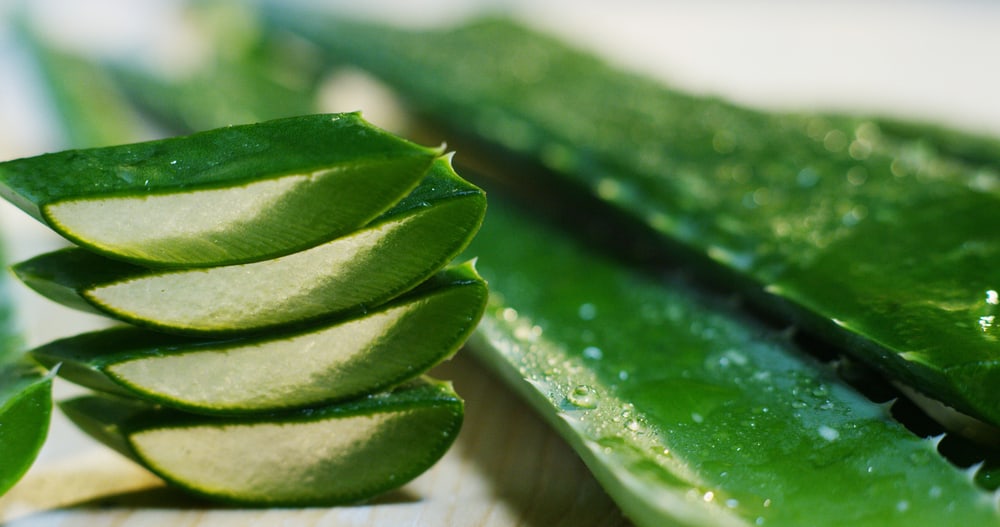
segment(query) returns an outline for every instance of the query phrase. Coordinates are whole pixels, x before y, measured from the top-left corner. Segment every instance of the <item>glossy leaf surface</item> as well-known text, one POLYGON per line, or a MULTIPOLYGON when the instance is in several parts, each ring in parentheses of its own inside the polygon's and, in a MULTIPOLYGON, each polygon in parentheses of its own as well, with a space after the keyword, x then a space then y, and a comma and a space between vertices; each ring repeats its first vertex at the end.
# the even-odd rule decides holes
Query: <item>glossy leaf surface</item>
POLYGON ((242 419, 202 417, 108 396, 88 396, 61 403, 62 410, 84 430, 182 489, 214 499, 257 506, 309 506, 348 503, 372 497, 406 483, 435 463, 455 440, 463 419, 463 403, 447 384, 425 379, 387 393, 373 395, 336 405, 242 419))
POLYGON ((485 306, 486 286, 469 263, 443 271, 408 294, 356 318, 329 322, 291 332, 268 333, 260 337, 213 341, 189 339, 127 327, 117 328, 62 339, 35 349, 31 354, 44 365, 61 364, 60 375, 78 384, 127 396, 138 397, 200 413, 247 414, 323 404, 385 390, 415 377, 454 354, 475 327, 485 306))
POLYGON ((897 124, 854 117, 768 114, 676 92, 654 81, 624 72, 550 38, 506 21, 485 21, 445 31, 418 33, 297 16, 285 23, 328 47, 337 58, 354 60, 397 87, 401 95, 456 137, 474 137, 501 167, 529 159, 562 181, 605 201, 656 232, 696 263, 745 288, 752 297, 804 327, 828 336, 893 378, 978 418, 1000 425, 1000 399, 993 388, 1000 380, 1000 279, 994 269, 1000 258, 1000 177, 991 141, 928 129, 927 140, 897 124))
POLYGON ((358 114, 304 116, 212 130, 187 136, 127 145, 60 152, 0 163, 0 195, 78 244, 121 259, 157 266, 212 266, 260 260, 302 250, 354 230, 384 212, 416 186, 439 152, 404 141, 363 121, 358 114))
POLYGON ((480 255, 479 268, 490 285, 491 299, 479 328, 469 344, 473 351, 518 390, 568 440, 628 516, 639 525, 753 525, 780 526, 867 525, 878 526, 999 525, 1000 517, 991 495, 976 488, 971 475, 948 464, 936 451, 934 440, 917 438, 889 417, 887 407, 874 404, 845 385, 828 369, 792 345, 785 335, 768 328, 715 298, 705 296, 680 279, 654 279, 581 245, 537 219, 502 205, 494 196, 486 222, 469 251, 480 255))
POLYGON ((45 440, 48 430, 52 403, 51 394, 51 377, 45 375, 41 369, 25 361, 14 361, 4 362, 0 356, 0 496, 16 483, 32 464, 45 440))
POLYGON ((132 323, 175 333, 227 335, 313 321, 324 317, 364 312, 420 284, 453 259, 476 233, 486 209, 485 194, 453 173, 449 158, 440 158, 417 188, 391 210, 361 230, 301 252, 261 262, 204 269, 157 271, 107 259, 75 247, 47 254, 13 266, 16 274, 28 285, 52 299, 74 307, 92 310, 132 323))
MULTIPOLYGON (((22 356, 22 343, 15 325, 13 298, 8 291, 6 277, 0 277, 0 496, 16 483, 31 466, 46 438, 49 426, 52 403, 51 396, 51 376, 46 375, 45 371, 29 360, 22 356)), ((5 260, 0 252, 0 261, 5 260)))

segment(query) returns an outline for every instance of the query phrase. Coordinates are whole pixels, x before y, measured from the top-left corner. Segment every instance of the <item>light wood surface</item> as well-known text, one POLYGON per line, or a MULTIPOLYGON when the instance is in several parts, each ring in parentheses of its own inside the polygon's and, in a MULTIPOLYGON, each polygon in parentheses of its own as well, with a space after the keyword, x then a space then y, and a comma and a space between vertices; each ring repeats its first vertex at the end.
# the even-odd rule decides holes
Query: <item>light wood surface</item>
POLYGON ((329 508, 281 509, 247 509, 219 506, 195 499, 169 487, 132 462, 80 435, 57 414, 50 439, 51 447, 66 453, 38 463, 14 489, 0 499, 0 521, 4 527, 54 526, 67 527, 119 527, 264 525, 360 527, 364 526, 547 527, 629 526, 628 522, 567 445, 503 385, 499 384, 472 359, 460 353, 455 359, 435 370, 435 377, 453 380, 457 390, 467 401, 467 418, 456 444, 436 466, 406 486, 366 504, 329 508))

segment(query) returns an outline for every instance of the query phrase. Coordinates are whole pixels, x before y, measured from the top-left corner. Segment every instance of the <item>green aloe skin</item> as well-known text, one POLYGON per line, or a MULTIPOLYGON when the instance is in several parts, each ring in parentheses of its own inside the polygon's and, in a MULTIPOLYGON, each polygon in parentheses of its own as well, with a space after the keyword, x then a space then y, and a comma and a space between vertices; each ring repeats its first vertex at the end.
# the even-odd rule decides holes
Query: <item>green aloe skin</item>
POLYGON ((15 360, 0 356, 0 450, 3 454, 0 460, 0 496, 17 482, 30 467, 37 455, 47 435, 52 404, 51 385, 51 377, 45 375, 45 371, 26 360, 15 360))
POLYGON ((455 137, 463 137, 483 148, 499 168, 526 161, 544 169, 559 182, 586 192, 620 210, 644 228, 651 228, 702 268, 708 262, 717 274, 800 326, 827 337, 892 378, 965 413, 1000 425, 1000 401, 992 387, 1000 382, 999 283, 989 269, 1000 256, 1000 243, 994 231, 1000 209, 1000 180, 992 141, 926 129, 870 119, 841 116, 769 114, 679 93, 647 79, 618 70, 597 59, 507 21, 492 20, 436 32, 414 32, 292 15, 283 23, 323 45, 339 60, 349 59, 388 81, 407 101, 455 137))
POLYGON ((472 350, 531 402, 577 451, 627 515, 639 525, 762 525, 766 526, 879 525, 998 525, 1000 520, 993 495, 977 488, 970 472, 957 469, 936 453, 937 440, 917 438, 890 417, 888 406, 873 403, 839 380, 834 372, 793 345, 787 335, 770 329, 716 298, 707 297, 682 280, 652 278, 583 245, 527 213, 494 199, 486 222, 470 249, 480 256, 480 270, 490 283, 491 299, 480 327, 470 342, 472 350))

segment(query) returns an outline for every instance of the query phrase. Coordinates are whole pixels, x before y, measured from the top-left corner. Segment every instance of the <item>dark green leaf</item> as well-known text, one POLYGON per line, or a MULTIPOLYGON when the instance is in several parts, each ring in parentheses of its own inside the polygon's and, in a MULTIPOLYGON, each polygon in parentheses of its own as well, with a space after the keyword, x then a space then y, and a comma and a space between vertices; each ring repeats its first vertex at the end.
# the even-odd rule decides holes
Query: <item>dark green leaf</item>
POLYGON ((288 16, 286 23, 343 58, 353 60, 390 82, 412 104, 457 137, 474 138, 512 178, 525 171, 519 163, 530 160, 560 181, 606 202, 692 256, 697 267, 708 267, 798 324, 828 337, 895 379, 980 419, 1000 425, 1000 399, 991 388, 1000 382, 1000 279, 992 269, 1000 258, 1000 178, 996 153, 983 148, 994 142, 929 131, 927 140, 912 139, 917 134, 864 118, 760 113, 717 100, 681 94, 651 80, 624 72, 558 42, 506 21, 485 21, 450 30, 416 33, 310 17, 288 16))
POLYGON ((566 438, 629 517, 639 525, 889 526, 998 525, 1000 518, 991 495, 976 488, 971 475, 952 466, 936 453, 934 440, 917 438, 889 417, 888 408, 870 402, 790 343, 789 339, 717 300, 700 294, 680 279, 654 280, 583 246, 529 215, 504 206, 494 196, 486 222, 469 250, 480 255, 479 268, 490 284, 491 299, 480 327, 469 343, 473 351, 518 390, 566 438))

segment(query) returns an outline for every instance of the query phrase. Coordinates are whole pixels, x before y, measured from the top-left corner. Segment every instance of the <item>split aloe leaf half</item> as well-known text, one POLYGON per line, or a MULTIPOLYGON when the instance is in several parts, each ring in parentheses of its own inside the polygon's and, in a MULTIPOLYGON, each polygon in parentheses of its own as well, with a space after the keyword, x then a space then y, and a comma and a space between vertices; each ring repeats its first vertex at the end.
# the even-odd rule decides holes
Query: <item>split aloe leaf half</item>
POLYGON ((372 126, 356 114, 303 116, 213 130, 188 136, 127 145, 60 152, 0 163, 0 195, 75 243, 108 256, 150 266, 196 267, 225 265, 262 260, 296 252, 354 230, 389 209, 417 185, 440 151, 415 145, 372 126))
POLYGON ((992 141, 846 116, 769 114, 673 91, 658 82, 629 73, 509 21, 489 20, 440 31, 417 32, 276 12, 273 20, 328 47, 332 56, 357 63, 391 83, 418 110, 448 130, 449 136, 470 138, 492 156, 493 163, 516 177, 526 160, 576 191, 582 190, 659 233, 667 245, 692 258, 690 263, 740 286, 765 307, 849 350, 893 379, 976 418, 1000 426, 1000 400, 994 389, 1000 379, 1000 280, 991 270, 1000 259, 1000 173, 992 141))
POLYGON ((0 356, 0 496, 18 481, 33 463, 48 433, 52 405, 51 384, 51 376, 45 374, 43 370, 25 360, 12 360, 4 361, 0 356))
POLYGON ((837 526, 842 525, 890 526, 997 525, 1000 518, 993 495, 976 487, 971 473, 954 467, 936 452, 936 441, 917 437, 890 417, 888 407, 870 402, 790 342, 788 336, 764 325, 717 298, 708 297, 683 280, 643 274, 578 243, 564 233, 493 197, 487 221, 469 250, 479 255, 479 269, 490 284, 490 304, 468 348, 518 390, 567 439, 630 519, 640 526, 685 525, 837 526))
POLYGON ((149 400, 199 413, 246 414, 318 405, 385 390, 409 380, 453 355, 474 329, 486 304, 487 289, 470 263, 446 269, 411 292, 360 317, 289 332, 267 334, 262 337, 215 341, 196 340, 125 327, 80 335, 50 343, 34 350, 31 355, 43 365, 61 364, 60 375, 68 380, 91 388, 149 400))
POLYGON ((485 213, 486 199, 481 190, 461 179, 452 169, 449 158, 441 157, 415 190, 388 212, 361 229, 321 245, 300 252, 261 262, 203 269, 156 270, 114 261, 76 247, 45 254, 14 266, 15 273, 29 286, 54 300, 147 327, 177 333, 209 335, 228 335, 314 321, 326 317, 364 312, 418 285, 451 261, 475 235, 485 213))
POLYGON ((306 506, 348 503, 366 499, 400 486, 425 471, 443 455, 457 436, 463 417, 463 403, 448 384, 423 379, 389 392, 368 396, 335 405, 239 419, 199 416, 111 396, 87 396, 60 403, 63 412, 83 430, 162 477, 185 490, 217 500, 256 506, 306 506))

